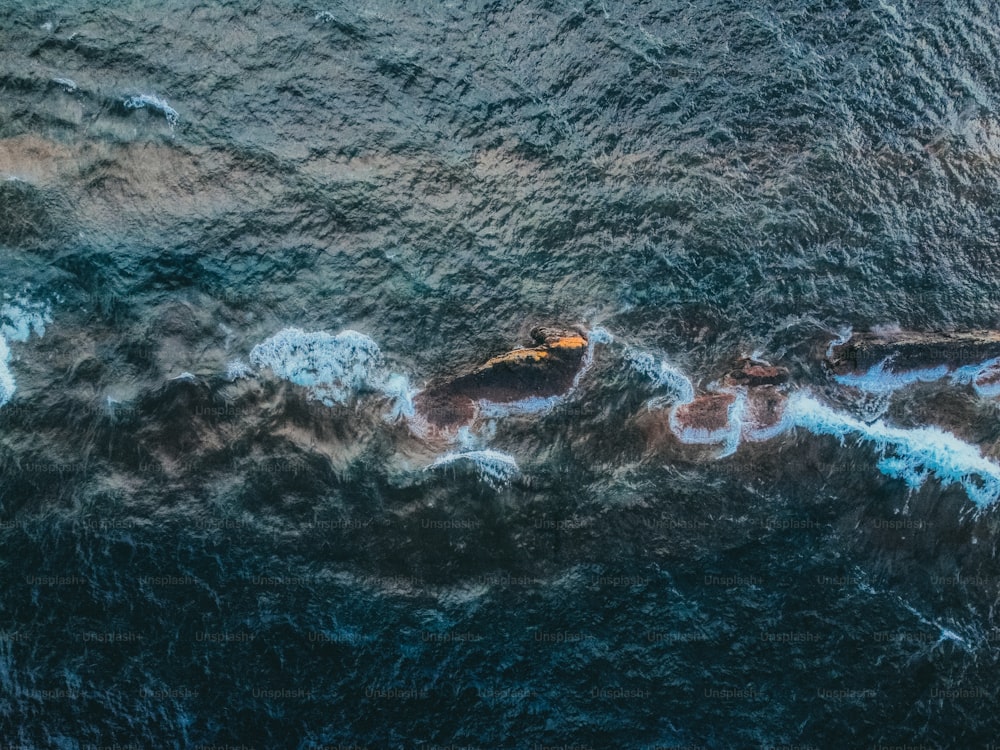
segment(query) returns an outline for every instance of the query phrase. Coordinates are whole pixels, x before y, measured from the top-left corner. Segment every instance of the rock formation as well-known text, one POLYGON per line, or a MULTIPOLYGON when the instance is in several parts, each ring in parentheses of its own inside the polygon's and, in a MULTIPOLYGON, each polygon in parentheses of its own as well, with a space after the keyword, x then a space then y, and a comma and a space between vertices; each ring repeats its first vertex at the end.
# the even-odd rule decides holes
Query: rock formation
POLYGON ((519 348, 492 358, 479 367, 446 381, 432 385, 418 395, 415 401, 417 411, 432 425, 438 427, 454 427, 472 421, 476 410, 475 403, 481 401, 508 404, 531 398, 546 398, 565 394, 572 386, 583 365, 588 348, 588 339, 580 331, 543 327, 530 331, 536 346, 519 348))
POLYGON ((854 333, 847 341, 830 346, 827 363, 837 375, 866 372, 889 358, 886 370, 893 373, 943 366, 952 369, 985 361, 1000 356, 1000 331, 988 330, 978 330, 963 332, 927 332, 903 331, 854 333))

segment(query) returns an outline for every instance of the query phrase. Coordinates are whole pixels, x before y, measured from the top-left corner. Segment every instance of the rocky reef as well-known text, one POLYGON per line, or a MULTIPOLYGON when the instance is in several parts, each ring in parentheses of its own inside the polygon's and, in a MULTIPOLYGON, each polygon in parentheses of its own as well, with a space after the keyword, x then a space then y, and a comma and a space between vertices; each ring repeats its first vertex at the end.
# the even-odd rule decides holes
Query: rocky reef
POLYGON ((854 333, 844 341, 836 342, 829 348, 826 361, 833 372, 839 375, 864 372, 885 363, 886 371, 894 373, 943 366, 952 369, 979 363, 1000 356, 1000 330, 975 330, 963 332, 933 332, 893 330, 854 333))
POLYGON ((530 331, 534 346, 517 348, 493 358, 468 372, 431 385, 416 397, 415 404, 418 413, 431 425, 437 427, 454 427, 471 421, 475 415, 477 402, 485 401, 502 404, 509 404, 533 398, 543 399, 564 394, 569 391, 584 364, 588 348, 588 337, 578 330, 547 327, 539 327, 530 331))

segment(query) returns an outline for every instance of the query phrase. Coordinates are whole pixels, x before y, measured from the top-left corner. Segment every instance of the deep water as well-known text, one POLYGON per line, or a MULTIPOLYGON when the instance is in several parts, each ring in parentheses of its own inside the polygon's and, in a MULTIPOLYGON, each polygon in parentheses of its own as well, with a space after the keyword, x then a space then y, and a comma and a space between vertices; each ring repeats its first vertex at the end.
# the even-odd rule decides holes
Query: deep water
POLYGON ((994 466, 1000 473, 1000 400, 967 378, 918 378, 897 389, 846 390, 820 365, 824 349, 848 328, 1000 328, 1000 5, 972 0, 820 2, 269 3, 265 2, 0 3, 0 748, 564 748, 991 748, 999 741, 1000 573, 994 466), (431 436, 417 423, 412 394, 526 342, 533 325, 576 326, 590 333, 592 359, 568 397, 492 413, 458 435, 431 436), (799 410, 766 440, 685 445, 670 435, 666 410, 717 382, 738 357, 753 355, 789 368, 799 410))

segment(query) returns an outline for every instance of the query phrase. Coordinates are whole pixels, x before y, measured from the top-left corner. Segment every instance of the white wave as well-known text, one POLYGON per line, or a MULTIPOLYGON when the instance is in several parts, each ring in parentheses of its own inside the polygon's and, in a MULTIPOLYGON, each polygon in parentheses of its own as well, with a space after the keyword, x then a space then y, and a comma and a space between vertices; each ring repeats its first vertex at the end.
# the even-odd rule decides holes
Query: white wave
POLYGON ((72 79, 60 77, 55 77, 50 80, 56 84, 65 88, 67 92, 71 93, 77 90, 78 86, 72 79))
POLYGON ((475 467, 480 479, 490 485, 494 489, 498 491, 521 473, 514 458, 508 454, 490 449, 473 451, 459 452, 451 452, 439 457, 424 470, 431 470, 451 465, 466 460, 471 462, 475 467))
POLYGON ((834 379, 842 385, 855 388, 868 393, 884 395, 893 393, 903 388, 918 382, 933 382, 946 377, 949 373, 949 368, 946 364, 931 368, 904 371, 896 373, 889 370, 893 357, 889 356, 862 374, 835 375, 834 379))
POLYGON ((931 473, 944 485, 960 483, 970 498, 980 507, 985 507, 1000 499, 1000 466, 984 457, 977 448, 936 427, 926 427, 906 429, 888 426, 880 420, 869 424, 838 412, 816 400, 807 392, 799 392, 790 396, 786 411, 788 424, 803 428, 815 434, 833 435, 843 442, 847 436, 854 435, 859 441, 871 443, 880 454, 878 469, 888 476, 902 479, 912 488, 919 488, 931 473))
POLYGON ((950 378, 953 383, 960 384, 969 384, 980 397, 987 398, 994 398, 1000 395, 1000 381, 993 383, 979 383, 981 378, 991 372, 1000 368, 1000 356, 981 363, 957 368, 952 374, 950 378))
POLYGON ((416 414, 414 402, 416 391, 411 385, 409 380, 404 374, 392 373, 386 377, 379 388, 391 401, 392 405, 389 412, 384 417, 386 421, 397 421, 401 419, 412 420, 416 414))
POLYGON ((906 387, 919 382, 933 382, 947 378, 950 383, 957 385, 969 385, 980 397, 989 398, 1000 396, 1000 384, 981 384, 978 380, 990 370, 1000 366, 1000 357, 953 369, 944 364, 934 367, 898 372, 893 372, 889 369, 893 358, 889 356, 862 374, 837 375, 833 377, 839 384, 855 388, 863 392, 880 396, 888 396, 906 387))
POLYGON ((241 359, 237 359, 227 363, 226 374, 225 376, 227 380, 232 381, 249 378, 252 376, 252 370, 248 364, 241 359))
POLYGON ((378 345, 369 337, 351 329, 335 335, 324 332, 307 332, 297 328, 286 328, 254 347, 250 354, 250 361, 256 368, 267 367, 277 376, 307 389, 309 396, 329 406, 345 404, 358 394, 378 393, 388 397, 393 402, 387 419, 393 420, 414 415, 413 397, 415 393, 405 375, 386 371, 383 357, 378 345))
POLYGON ((179 114, 164 100, 156 96, 145 94, 140 94, 125 99, 124 106, 129 109, 137 109, 148 108, 161 113, 172 128, 179 122, 179 114))
POLYGON ((679 370, 671 365, 665 360, 656 357, 651 353, 643 351, 629 351, 628 356, 629 363, 633 369, 651 379, 657 387, 663 388, 668 392, 661 397, 678 404, 691 403, 695 397, 694 386, 690 379, 679 370))
POLYGON ((0 360, 0 407, 9 402, 16 391, 16 382, 10 367, 12 357, 9 342, 26 342, 33 332, 39 337, 44 336, 46 323, 51 322, 49 305, 42 303, 34 303, 22 296, 18 296, 0 306, 0 360))

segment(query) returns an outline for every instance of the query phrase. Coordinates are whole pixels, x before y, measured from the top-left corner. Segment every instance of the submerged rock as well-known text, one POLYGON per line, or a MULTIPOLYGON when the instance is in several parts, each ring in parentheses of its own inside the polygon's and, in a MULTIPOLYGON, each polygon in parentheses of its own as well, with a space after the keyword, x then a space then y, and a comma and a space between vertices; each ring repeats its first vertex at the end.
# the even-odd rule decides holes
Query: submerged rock
POLYGON ((530 331, 536 346, 518 348, 490 359, 486 363, 448 381, 431 386, 415 398, 416 409, 430 424, 441 427, 454 426, 469 422, 475 416, 475 402, 480 401, 508 404, 532 398, 547 398, 564 394, 569 391, 582 367, 588 350, 588 338, 579 331, 545 327, 539 327, 530 331))
POLYGON ((951 369, 979 363, 1000 356, 1000 330, 974 330, 965 332, 926 332, 910 331, 864 332, 853 334, 847 341, 835 343, 830 347, 826 362, 837 375, 865 372, 888 360, 885 366, 887 372, 894 373, 944 366, 951 369))
POLYGON ((729 410, 736 400, 736 395, 729 393, 710 393, 699 396, 689 403, 679 405, 674 412, 674 422, 680 430, 712 434, 726 429, 729 425, 729 410))
POLYGON ((744 435, 751 439, 757 440, 766 438, 770 435, 769 431, 779 427, 782 421, 787 403, 787 396, 771 384, 750 389, 748 393, 743 428, 744 435))
POLYGON ((739 361, 739 366, 728 374, 725 379, 726 385, 740 385, 752 387, 770 385, 779 385, 787 382, 789 378, 789 371, 786 367, 774 366, 747 358, 739 361))

